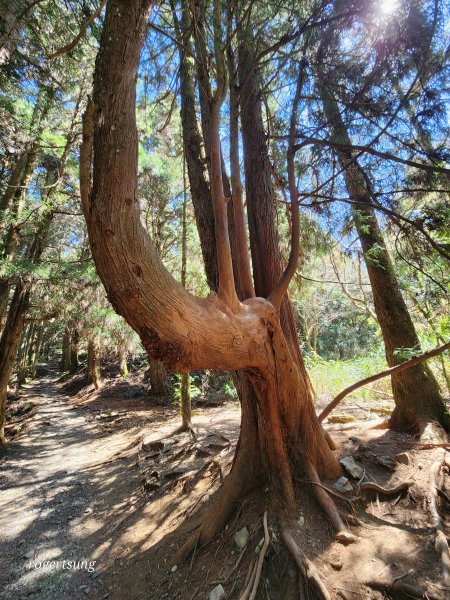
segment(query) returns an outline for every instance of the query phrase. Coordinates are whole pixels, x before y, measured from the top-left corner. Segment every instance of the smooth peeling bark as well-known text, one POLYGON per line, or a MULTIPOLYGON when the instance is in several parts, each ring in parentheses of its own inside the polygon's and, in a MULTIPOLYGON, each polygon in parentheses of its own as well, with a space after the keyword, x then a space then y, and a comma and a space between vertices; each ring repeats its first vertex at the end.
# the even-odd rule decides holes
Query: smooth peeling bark
MULTIPOLYGON (((137 135, 135 117, 135 83, 140 50, 147 27, 148 7, 135 0, 127 3, 127 10, 123 10, 123 1, 111 0, 107 7, 103 33, 95 69, 93 101, 88 107, 84 122, 83 142, 80 154, 81 196, 96 268, 114 307, 139 334, 148 353, 168 368, 183 373, 196 369, 214 369, 243 372, 245 378, 237 384, 252 387, 242 407, 242 429, 231 473, 224 482, 215 506, 196 535, 197 541, 203 544, 219 531, 230 515, 238 499, 262 480, 269 480, 283 503, 293 510, 295 504, 294 481, 296 474, 312 463, 320 476, 334 477, 340 474, 340 466, 327 444, 313 407, 310 388, 306 377, 293 358, 280 324, 278 313, 267 300, 257 297, 228 305, 228 294, 200 299, 188 293, 164 268, 140 220, 140 211, 137 199, 137 135), (89 166, 93 154, 92 184, 89 166)), ((217 170, 217 124, 212 155, 212 171, 217 170)), ((218 216, 225 234, 226 210, 218 216)), ((215 200, 220 191, 216 185, 215 200)), ((229 253, 226 242, 222 247, 229 253)))
MULTIPOLYGON (((353 160, 351 151, 338 151, 337 155, 344 172, 344 177, 350 198, 361 203, 353 208, 353 217, 363 251, 366 266, 372 290, 375 312, 382 332, 387 362, 390 368, 406 360, 401 354, 401 349, 413 349, 420 353, 420 343, 407 307, 400 290, 392 261, 388 252, 372 203, 372 191, 370 182, 357 160, 353 160)), ((450 416, 446 408, 437 382, 431 370, 426 364, 422 363, 407 370, 392 375, 391 379, 395 404, 395 408, 390 420, 391 425, 396 429, 405 430, 418 427, 421 431, 427 422, 438 422, 446 431, 450 431, 450 416)), ((352 145, 337 104, 328 87, 322 82, 321 92, 325 114, 329 123, 333 141, 352 145)))

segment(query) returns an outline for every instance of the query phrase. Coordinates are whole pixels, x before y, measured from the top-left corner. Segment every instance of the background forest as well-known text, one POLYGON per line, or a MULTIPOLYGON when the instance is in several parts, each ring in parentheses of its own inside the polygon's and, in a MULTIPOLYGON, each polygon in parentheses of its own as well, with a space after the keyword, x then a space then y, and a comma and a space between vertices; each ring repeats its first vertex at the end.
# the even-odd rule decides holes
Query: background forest
MULTIPOLYGON (((444 166, 448 156, 448 16, 444 3, 382 1, 378 2, 302 3, 296 8, 277 2, 260 2, 241 8, 246 32, 252 31, 261 101, 259 111, 265 139, 282 254, 287 261, 290 242, 290 218, 285 157, 290 114, 299 66, 302 70, 303 83, 298 105, 296 172, 301 208, 301 260, 290 287, 299 339, 311 378, 319 398, 331 397, 347 385, 386 366, 383 343, 357 225, 358 213, 342 172, 338 150, 353 149, 370 186, 381 234, 393 262, 397 281, 424 350, 448 341, 449 230, 448 173, 444 166), (326 75, 347 139, 338 141, 324 110, 322 81, 326 75)), ((90 86, 101 26, 97 3, 43 1, 6 3, 3 21, 1 65, 1 250, 0 321, 3 329, 8 315, 17 309, 17 286, 26 281, 28 305, 22 325, 14 335, 19 339, 13 370, 15 386, 34 376, 38 360, 62 360, 63 370, 73 373, 86 362, 89 346, 101 365, 116 356, 118 371, 125 375, 127 359, 144 354, 137 336, 111 308, 94 269, 79 201, 78 164, 82 116, 90 86), (61 51, 81 30, 82 34, 74 47, 61 51)), ((196 10, 206 16, 195 47, 182 28, 180 6, 163 3, 154 7, 137 83, 137 116, 139 132, 139 196, 143 220, 166 267, 180 280, 186 248, 185 286, 203 297, 209 292, 192 205, 183 142, 182 94, 190 93, 181 79, 198 79, 195 103, 201 111, 202 84, 213 67, 208 53, 192 63, 192 55, 207 51, 201 44, 211 33, 207 4, 200 2, 196 10)), ((224 165, 229 172, 230 156, 231 99, 224 102, 221 134, 224 165)), ((444 354, 430 363, 445 395, 450 385, 448 358, 444 354)), ((237 72, 237 50, 230 48, 227 57, 237 72)), ((385 394, 389 392, 387 379, 377 386, 385 394)), ((371 397, 366 389, 356 395, 371 397)))

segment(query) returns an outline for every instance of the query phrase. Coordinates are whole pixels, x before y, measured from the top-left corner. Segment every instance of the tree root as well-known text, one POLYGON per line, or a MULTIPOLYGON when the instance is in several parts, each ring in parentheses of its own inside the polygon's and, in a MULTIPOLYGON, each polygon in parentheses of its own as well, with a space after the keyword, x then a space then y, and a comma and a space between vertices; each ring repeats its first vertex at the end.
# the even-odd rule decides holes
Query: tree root
POLYGON ((362 483, 357 486, 357 494, 356 498, 358 498, 361 492, 370 491, 374 491, 381 494, 386 495, 394 495, 408 489, 412 482, 407 481, 401 483, 398 485, 391 488, 385 488, 374 482, 366 482, 362 483))
POLYGON ((431 468, 431 474, 432 480, 430 502, 430 510, 432 518, 432 525, 435 531, 436 538, 435 547, 440 556, 442 567, 443 583, 447 586, 450 582, 450 560, 449 547, 442 523, 437 507, 437 492, 439 485, 439 474, 442 462, 443 461, 436 461, 431 468))
POLYGON ((281 536, 288 550, 298 567, 301 574, 307 583, 314 587, 321 600, 331 600, 331 596, 325 585, 322 581, 317 570, 313 564, 302 551, 293 537, 291 528, 285 521, 281 520, 281 536))
POLYGON ((335 539, 340 542, 345 544, 354 543, 359 539, 354 535, 348 532, 337 508, 335 504, 328 493, 324 488, 319 478, 315 468, 310 462, 306 466, 306 473, 313 485, 313 492, 320 506, 328 517, 336 531, 335 539))
POLYGON ((403 599, 407 600, 410 598, 426 598, 425 593, 415 586, 414 587, 401 581, 396 581, 395 579, 390 583, 379 581, 372 581, 365 583, 369 587, 387 593, 391 597, 398 599, 398 600, 403 599))
POLYGON ((427 444, 444 444, 448 442, 448 438, 446 432, 440 424, 436 422, 425 420, 419 420, 418 424, 419 428, 419 439, 420 443, 427 444))
POLYGON ((257 592, 261 576, 262 568, 265 555, 269 546, 270 540, 267 521, 267 511, 265 511, 263 519, 264 533, 264 542, 257 561, 251 570, 251 574, 245 587, 244 590, 238 600, 254 600, 257 592))

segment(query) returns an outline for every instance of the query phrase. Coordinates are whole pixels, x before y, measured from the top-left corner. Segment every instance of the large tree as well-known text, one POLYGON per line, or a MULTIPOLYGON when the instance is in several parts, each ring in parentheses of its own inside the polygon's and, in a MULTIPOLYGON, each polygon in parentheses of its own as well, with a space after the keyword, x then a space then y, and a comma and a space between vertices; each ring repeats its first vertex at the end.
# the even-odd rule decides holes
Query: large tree
MULTIPOLYGON (((315 414, 310 386, 304 369, 291 349, 280 323, 280 307, 297 253, 295 246, 288 269, 270 292, 270 301, 260 297, 240 300, 236 292, 228 229, 227 199, 223 190, 221 153, 219 136, 220 108, 226 92, 220 25, 220 3, 216 1, 214 23, 217 87, 210 100, 211 140, 211 191, 214 213, 218 271, 218 291, 203 299, 190 295, 164 268, 140 219, 140 209, 137 196, 137 135, 135 115, 135 85, 140 53, 147 29, 151 1, 132 0, 125 5, 121 0, 109 0, 95 69, 93 96, 85 114, 83 143, 80 158, 81 195, 95 264, 113 306, 139 334, 147 352, 170 369, 183 373, 195 369, 215 369, 241 372, 246 375, 241 384, 252 388, 242 412, 241 434, 231 472, 225 481, 213 511, 207 515, 201 527, 182 549, 181 556, 193 548, 210 540, 224 524, 239 498, 254 487, 269 481, 282 506, 293 512, 295 505, 295 479, 300 472, 318 484, 321 477, 337 477, 342 471, 328 444, 315 414)), ((340 539, 349 541, 353 538, 347 531, 331 499, 322 487, 314 485, 314 493, 331 520, 340 539)))

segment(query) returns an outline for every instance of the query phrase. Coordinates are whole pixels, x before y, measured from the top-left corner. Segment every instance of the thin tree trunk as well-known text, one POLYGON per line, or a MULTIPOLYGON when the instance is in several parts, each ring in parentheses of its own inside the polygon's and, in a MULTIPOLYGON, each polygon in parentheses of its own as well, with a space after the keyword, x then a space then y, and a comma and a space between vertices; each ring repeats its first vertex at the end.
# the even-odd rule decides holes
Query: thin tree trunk
POLYGON ((65 372, 69 371, 70 367, 70 330, 67 325, 64 330, 62 342, 61 362, 60 365, 62 371, 65 372))
POLYGON ((100 385, 101 376, 100 371, 100 367, 99 352, 97 340, 93 338, 89 338, 88 341, 87 368, 87 384, 93 384, 96 389, 98 389, 100 385))
POLYGON ((118 358, 119 372, 121 377, 126 378, 128 377, 127 353, 126 343, 122 339, 119 343, 118 354, 118 358))
POLYGON ((70 332, 69 347, 69 368, 68 370, 70 375, 74 375, 78 371, 79 365, 78 355, 79 351, 79 346, 80 334, 77 328, 73 327, 70 332))
POLYGON ((44 324, 38 325, 38 330, 34 341, 32 345, 30 359, 30 376, 32 379, 36 379, 36 374, 37 364, 39 360, 40 356, 43 338, 45 328, 44 324))
MULTIPOLYGON (((407 307, 400 291, 394 268, 378 223, 372 201, 372 190, 370 182, 357 160, 352 160, 352 151, 338 151, 337 154, 342 167, 349 196, 360 203, 352 209, 355 224, 363 251, 366 266, 373 293, 374 305, 384 342, 387 362, 390 368, 404 361, 401 351, 410 349, 420 353, 420 343, 407 307)), ((425 422, 436 421, 450 432, 450 416, 447 411, 437 382, 431 370, 424 362, 406 371, 399 372, 392 375, 392 384, 395 406, 391 419, 391 426, 404 430, 413 427, 423 428, 425 422)), ((325 114, 330 126, 332 141, 352 145, 336 101, 326 83, 322 80, 320 88, 325 114)))
MULTIPOLYGON (((190 376, 188 372, 181 375, 180 388, 180 393, 181 431, 192 430, 191 417, 192 413, 191 408, 190 385, 190 376)), ((182 233, 181 256, 181 285, 186 289, 187 261, 187 189, 185 161, 183 163, 183 184, 184 190, 182 216, 182 233)))
MULTIPOLYGON (((195 72, 191 58, 187 56, 184 48, 179 47, 180 71, 181 119, 182 125, 183 145, 185 150, 186 162, 195 217, 198 230, 204 233, 201 246, 206 275, 209 286, 213 290, 217 289, 218 282, 217 263, 215 248, 215 229, 213 209, 211 199, 210 182, 204 144, 201 134, 195 108, 196 104, 196 97, 194 83, 195 72)), ((182 41, 184 47, 192 51, 192 44, 190 38, 190 14, 187 0, 182 1, 182 20, 177 29, 177 34, 182 41)))

